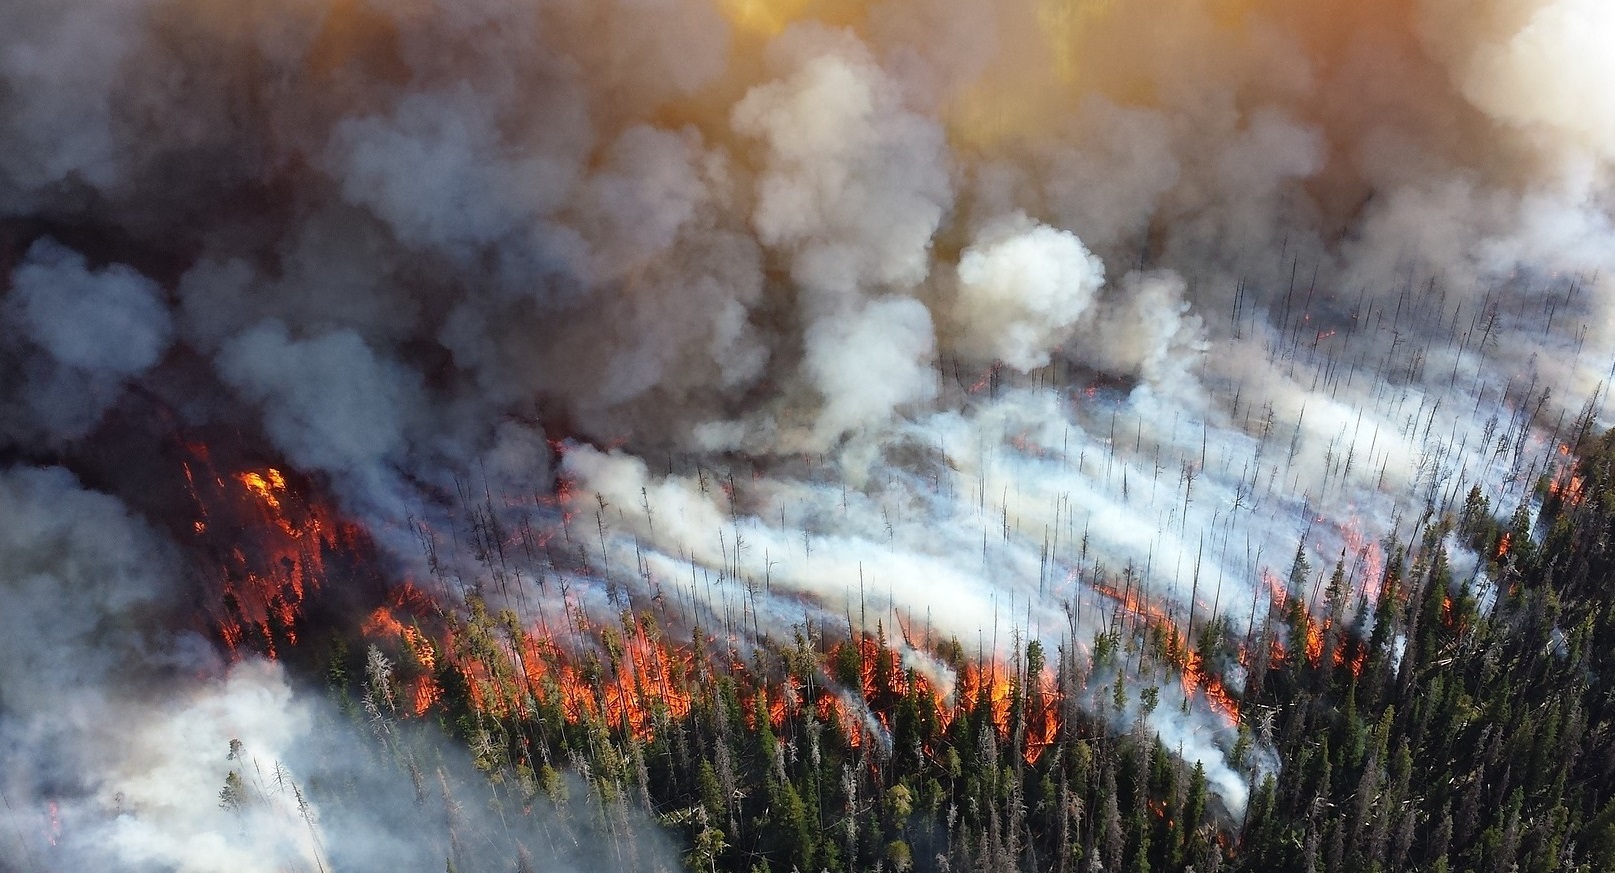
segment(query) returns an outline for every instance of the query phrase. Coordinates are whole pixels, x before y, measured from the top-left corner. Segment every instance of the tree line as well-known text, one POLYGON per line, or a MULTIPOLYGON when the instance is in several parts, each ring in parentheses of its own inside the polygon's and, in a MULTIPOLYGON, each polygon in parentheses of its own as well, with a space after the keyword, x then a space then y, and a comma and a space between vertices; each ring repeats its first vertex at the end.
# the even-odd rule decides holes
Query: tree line
MULTIPOLYGON (((425 718, 461 740, 487 777, 489 807, 513 813, 542 806, 591 823, 608 860, 631 866, 646 821, 680 834, 686 870, 761 873, 886 870, 1080 873, 1170 871, 1451 871, 1540 873, 1615 869, 1615 597, 1615 432, 1583 438, 1561 471, 1541 479, 1528 501, 1503 519, 1477 487, 1456 513, 1427 512, 1410 543, 1386 542, 1379 576, 1352 596, 1344 561, 1315 571, 1299 548, 1286 585, 1250 634, 1240 636, 1216 619, 1188 634, 1146 617, 1118 623, 1084 646, 1018 643, 1010 663, 983 665, 953 639, 924 645, 960 682, 945 696, 933 676, 904 664, 896 639, 802 626, 792 639, 748 646, 657 626, 650 611, 625 610, 614 625, 592 626, 579 615, 570 633, 588 641, 581 654, 535 638, 510 612, 493 612, 473 593, 464 616, 412 617, 407 632, 368 648, 334 645, 326 666, 333 695, 384 744, 425 718), (1161 706, 1190 706, 1162 693, 1185 675, 1235 699, 1229 759, 1250 790, 1244 809, 1229 809, 1209 787, 1205 768, 1179 757, 1136 714, 1161 706), (1475 571, 1455 576, 1447 546, 1455 540, 1483 558, 1475 571), (1131 729, 1112 729, 1121 711, 1132 712, 1131 729), (430 690, 420 714, 406 703, 430 690)), ((407 743, 393 743, 395 761, 409 769, 407 743)))

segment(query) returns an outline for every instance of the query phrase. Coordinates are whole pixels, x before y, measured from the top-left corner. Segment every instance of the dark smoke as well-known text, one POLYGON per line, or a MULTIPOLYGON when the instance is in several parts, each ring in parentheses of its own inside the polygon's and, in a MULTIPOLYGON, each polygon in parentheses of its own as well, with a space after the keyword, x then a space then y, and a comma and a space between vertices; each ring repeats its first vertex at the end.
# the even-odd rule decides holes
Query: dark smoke
MULTIPOLYGON (((1507 504, 1523 499, 1581 416, 1606 425, 1611 353, 1614 12, 1600 0, 1335 0, 1300 5, 1269 0, 915 0, 755 3, 748 0, 14 0, 0 9, 0 478, 2 846, 39 847, 55 801, 69 849, 13 867, 202 869, 239 850, 239 869, 313 857, 300 811, 219 819, 220 738, 240 737, 262 762, 290 752, 317 716, 274 666, 225 661, 188 617, 199 597, 171 503, 152 498, 152 434, 220 433, 313 477, 373 533, 390 577, 430 576, 416 522, 453 530, 476 491, 515 524, 594 527, 563 559, 539 555, 525 578, 569 577, 585 609, 661 592, 695 618, 778 630, 809 617, 866 616, 1007 647, 1012 631, 1081 647, 1103 620, 1095 576, 1131 568, 1167 609, 1248 627, 1267 571, 1283 575, 1298 544, 1325 570, 1345 548, 1360 592, 1380 537, 1408 538, 1476 481, 1507 504)), ((1228 737, 1204 711, 1150 715, 1238 808, 1247 785, 1221 758, 1228 737)), ((392 828, 332 818, 323 838, 331 847, 392 828)))

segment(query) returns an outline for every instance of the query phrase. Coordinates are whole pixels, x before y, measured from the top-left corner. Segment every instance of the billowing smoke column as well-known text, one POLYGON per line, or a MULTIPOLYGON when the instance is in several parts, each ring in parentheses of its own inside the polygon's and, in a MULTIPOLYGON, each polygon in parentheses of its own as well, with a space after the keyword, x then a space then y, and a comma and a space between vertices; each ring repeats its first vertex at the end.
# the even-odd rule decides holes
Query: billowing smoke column
MULTIPOLYGON (((742 0, 247 0, 23 0, 0 7, 0 404, 1 776, 9 847, 75 840, 66 868, 198 869, 224 845, 183 803, 215 807, 223 738, 274 761, 315 718, 274 667, 228 663, 188 627, 183 548, 145 494, 144 458, 123 440, 137 422, 242 433, 330 487, 381 543, 394 578, 476 574, 475 560, 420 543, 455 526, 475 491, 510 528, 548 532, 501 605, 543 604, 560 576, 583 610, 659 595, 687 621, 743 638, 822 621, 959 640, 993 659, 1020 637, 1081 649, 1116 616, 1116 588, 1191 627, 1220 615, 1237 634, 1265 621, 1270 579, 1286 577, 1299 546, 1321 573, 1343 557, 1356 593, 1374 584, 1381 538, 1409 539, 1477 482, 1503 507, 1521 500, 1584 413, 1604 425, 1615 281, 1613 7, 1595 0, 1268 3, 1264 0, 917 0, 759 3, 742 0), (55 465, 94 471, 89 488, 55 465)), ((262 849, 229 865, 242 870, 324 862, 307 810, 281 793, 238 818, 262 849)), ((1227 729, 1200 698, 1148 716, 1239 807, 1247 783, 1221 760, 1227 729)))

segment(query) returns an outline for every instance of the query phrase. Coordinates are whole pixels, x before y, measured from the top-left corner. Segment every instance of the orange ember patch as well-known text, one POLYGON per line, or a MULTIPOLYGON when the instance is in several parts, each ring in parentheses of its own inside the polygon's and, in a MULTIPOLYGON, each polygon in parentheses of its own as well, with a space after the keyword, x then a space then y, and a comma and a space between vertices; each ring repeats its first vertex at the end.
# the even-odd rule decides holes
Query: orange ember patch
POLYGON ((285 481, 282 474, 277 469, 269 468, 265 473, 245 472, 237 475, 237 480, 251 491, 273 512, 279 513, 281 507, 277 492, 285 491, 285 481))
POLYGON ((1304 655, 1308 662, 1316 666, 1320 660, 1323 649, 1323 629, 1308 616, 1307 619, 1304 655))
POLYGON ((1573 468, 1567 467, 1559 472, 1549 484, 1549 492, 1564 503, 1572 506, 1579 505, 1583 499, 1584 480, 1582 476, 1575 473, 1573 468))
POLYGON ((1028 684, 1025 720, 1026 728, 1023 757, 1028 764, 1035 764, 1046 749, 1054 745, 1059 737, 1061 728, 1059 703, 1061 696, 1053 672, 1045 669, 1040 675, 1031 678, 1028 684))
POLYGON ((354 552, 363 535, 356 526, 341 521, 335 511, 310 494, 301 492, 285 474, 270 465, 222 475, 216 470, 214 456, 204 444, 188 444, 189 460, 182 463, 186 487, 198 514, 188 527, 197 548, 214 564, 217 581, 208 609, 219 636, 234 656, 243 645, 273 659, 286 646, 296 645, 303 631, 303 610, 310 597, 325 585, 329 555, 354 552))
POLYGON ((1377 599, 1384 569, 1384 558, 1381 546, 1376 542, 1368 540, 1363 534, 1358 523, 1354 520, 1349 522, 1341 529, 1350 553, 1357 556, 1362 562, 1363 595, 1371 601, 1377 599))
POLYGON ((1284 586, 1270 569, 1264 567, 1261 572, 1261 577, 1269 591, 1274 606, 1281 610, 1286 606, 1289 595, 1284 586))
POLYGON ((384 606, 377 608, 362 625, 362 632, 366 637, 377 638, 402 638, 405 632, 404 627, 393 614, 391 608, 384 606))
POLYGON ((441 701, 442 695, 442 690, 435 680, 428 676, 423 676, 414 681, 411 686, 411 696, 415 715, 419 717, 425 716, 427 712, 441 701))
MULTIPOLYGON (((1179 668, 1182 685, 1186 693, 1202 693, 1207 703, 1225 724, 1231 727, 1237 725, 1240 712, 1239 702, 1226 686, 1221 676, 1205 670, 1199 654, 1192 650, 1188 636, 1163 610, 1152 604, 1142 602, 1138 596, 1130 592, 1126 594, 1101 584, 1095 586, 1097 591, 1114 600, 1128 616, 1144 621, 1148 627, 1159 630, 1168 642, 1167 657, 1179 668)), ((1276 598, 1282 598, 1285 592, 1269 574, 1264 574, 1276 598)), ((1280 646, 1274 653, 1276 659, 1282 660, 1283 652, 1280 646)))
POLYGON ((1201 692, 1210 707, 1228 727, 1237 726, 1240 712, 1239 702, 1227 688, 1221 676, 1204 670, 1198 653, 1190 652, 1186 658, 1182 667, 1182 680, 1185 688, 1192 692, 1197 691, 1201 692))
POLYGON ((1002 365, 998 363, 994 363, 990 368, 983 372, 979 378, 970 386, 966 389, 968 394, 978 394, 986 390, 996 377, 1000 370, 1002 365))
POLYGON ((1094 587, 1097 592, 1115 601, 1120 611, 1130 618, 1142 621, 1148 627, 1162 631, 1170 642, 1170 649, 1175 650, 1187 642, 1186 636, 1166 612, 1154 604, 1142 599, 1136 591, 1121 591, 1103 583, 1096 582, 1094 587))

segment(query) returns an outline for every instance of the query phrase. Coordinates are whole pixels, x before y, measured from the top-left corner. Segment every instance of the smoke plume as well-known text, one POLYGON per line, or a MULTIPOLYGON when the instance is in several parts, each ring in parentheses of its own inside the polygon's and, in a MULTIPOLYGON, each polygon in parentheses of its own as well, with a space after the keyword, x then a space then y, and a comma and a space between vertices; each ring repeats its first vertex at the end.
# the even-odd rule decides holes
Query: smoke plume
MULTIPOLYGON (((320 708, 271 664, 231 661, 196 631, 185 529, 148 498, 153 467, 132 434, 227 432, 317 479, 375 536, 391 579, 476 578, 477 559, 428 547, 481 502, 507 526, 557 531, 566 546, 531 555, 504 599, 530 624, 559 576, 585 611, 662 597, 684 621, 752 640, 806 623, 902 630, 908 640, 955 638, 990 659, 1031 638, 1081 654, 1115 620, 1117 581, 1186 627, 1221 617, 1236 635, 1266 623, 1271 578, 1286 579, 1299 545, 1317 577, 1343 559, 1356 597, 1368 593, 1387 538, 1408 543, 1478 483, 1504 511, 1523 500, 1583 419, 1607 426, 1615 276, 1614 12, 1598 0, 1169 0, 842 0, 761 4, 730 0, 100 0, 13 0, 0 10, 0 567, 0 756, 14 869, 130 869, 275 868, 351 856, 408 817, 330 818, 315 831, 299 801, 264 786, 229 819, 218 808, 233 738, 260 762, 293 761, 320 708)), ((1178 676, 1124 676, 1178 690, 1189 705, 1113 713, 1120 727, 1139 718, 1206 769, 1228 806, 1241 807, 1250 782, 1224 758, 1234 733, 1178 676)))

